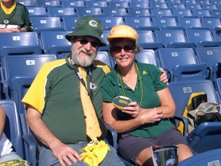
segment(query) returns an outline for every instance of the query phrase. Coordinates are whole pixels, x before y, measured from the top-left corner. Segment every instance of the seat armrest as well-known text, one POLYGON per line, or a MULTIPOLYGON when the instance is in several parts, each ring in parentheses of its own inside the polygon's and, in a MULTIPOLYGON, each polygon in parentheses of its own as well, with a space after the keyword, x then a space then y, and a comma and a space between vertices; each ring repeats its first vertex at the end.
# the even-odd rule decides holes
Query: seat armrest
POLYGON ((187 118, 178 116, 175 116, 174 119, 180 121, 182 123, 183 123, 184 128, 183 129, 183 134, 182 132, 183 136, 185 136, 186 137, 188 133, 187 134, 188 130, 188 122, 187 118))
POLYGON ((107 127, 108 133, 108 134, 106 138, 109 144, 111 145, 116 149, 117 149, 118 143, 117 144, 118 138, 118 134, 114 129, 109 126, 110 125, 105 124, 106 129, 107 127))

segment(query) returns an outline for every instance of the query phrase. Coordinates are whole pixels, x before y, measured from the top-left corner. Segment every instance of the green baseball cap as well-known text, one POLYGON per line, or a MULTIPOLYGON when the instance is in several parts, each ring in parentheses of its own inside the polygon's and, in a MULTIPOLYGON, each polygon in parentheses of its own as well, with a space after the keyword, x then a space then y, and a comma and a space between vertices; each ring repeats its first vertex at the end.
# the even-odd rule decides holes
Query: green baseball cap
POLYGON ((102 23, 98 20, 89 16, 82 16, 84 17, 80 17, 76 22, 73 31, 65 36, 68 41, 70 41, 71 37, 74 36, 91 36, 97 38, 100 42, 100 46, 105 46, 106 44, 101 37, 101 36, 103 32, 103 27, 102 23))

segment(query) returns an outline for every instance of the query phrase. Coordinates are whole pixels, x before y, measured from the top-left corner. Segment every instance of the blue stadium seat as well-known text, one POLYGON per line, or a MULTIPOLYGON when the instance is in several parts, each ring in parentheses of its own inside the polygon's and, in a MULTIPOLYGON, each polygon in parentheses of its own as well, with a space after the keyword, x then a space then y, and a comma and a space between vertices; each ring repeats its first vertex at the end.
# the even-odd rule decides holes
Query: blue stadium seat
POLYGON ((181 29, 175 29, 163 28, 165 29, 155 30, 154 31, 154 32, 156 36, 157 41, 162 43, 165 47, 193 47, 194 45, 194 43, 192 43, 188 42, 186 34, 184 29, 180 28, 181 29))
POLYGON ((67 53, 71 52, 71 44, 65 37, 66 34, 68 34, 68 31, 45 31, 40 33, 40 39, 43 51, 47 54, 56 54, 58 56, 63 53, 67 53))
POLYGON ((197 1, 201 6, 202 8, 202 5, 206 5, 204 4, 209 5, 211 4, 210 0, 197 0, 197 1))
POLYGON ((167 0, 167 3, 174 3, 178 4, 183 3, 182 0, 167 0))
POLYGON ((186 9, 186 7, 184 3, 180 3, 170 2, 172 3, 167 3, 169 8, 174 9, 176 9, 181 10, 179 9, 183 10, 181 9, 186 9))
POLYGON ((157 41, 155 35, 153 31, 149 30, 137 30, 138 34, 139 34, 138 43, 141 47, 146 48, 154 49, 159 48, 163 46, 162 43, 157 41))
POLYGON ((74 27, 75 23, 78 19, 78 16, 64 16, 62 17, 61 18, 61 19, 63 23, 63 29, 66 31, 72 31, 74 27))
POLYGON ((172 9, 173 16, 178 17, 185 17, 192 16, 192 11, 189 9, 178 9, 174 8, 176 9, 172 9))
POLYGON ((38 1, 38 6, 48 7, 49 6, 61 6, 60 0, 38 0, 37 3, 38 1))
POLYGON ((213 10, 217 10, 218 8, 219 7, 215 4, 201 4, 202 9, 213 10))
POLYGON ((221 28, 215 27, 215 28, 211 30, 213 34, 215 41, 221 41, 221 28))
POLYGON ((206 79, 208 75, 207 67, 206 64, 199 64, 193 49, 191 48, 160 48, 157 50, 157 54, 159 59, 160 66, 165 69, 169 72, 170 80, 171 81, 191 80, 202 79, 206 79))
POLYGON ((98 51, 97 53, 96 60, 98 60, 104 63, 110 67, 111 68, 113 68, 115 64, 115 62, 111 56, 109 55, 107 51, 98 51))
POLYGON ((134 10, 135 9, 140 9, 138 10, 142 9, 146 9, 147 11, 147 8, 150 8, 149 2, 147 1, 131 1, 130 3, 130 7, 129 8, 134 10))
POLYGON ((221 24, 221 21, 219 17, 202 17, 201 19, 202 23, 202 27, 205 28, 215 29, 216 26, 221 24))
POLYGON ((50 30, 50 31, 57 30, 63 30, 63 27, 61 22, 60 17, 52 17, 36 16, 32 17, 34 16, 30 17, 31 21, 32 21, 33 29, 36 32, 38 32, 50 30))
POLYGON ((188 4, 196 4, 197 3, 196 0, 182 0, 182 1, 185 5, 188 4))
MULTIPOLYGON (((213 80, 214 86, 217 92, 217 94, 219 98, 219 103, 221 103, 221 78, 219 77, 213 80)), ((220 73, 220 75, 221 75, 221 74, 220 73)))
POLYGON ((85 2, 81 0, 66 0, 62 1, 62 6, 67 7, 82 7, 86 6, 85 2))
POLYGON ((192 9, 192 12, 193 16, 198 17, 210 17, 211 15, 210 10, 208 9, 192 9))
POLYGON ((210 2, 212 3, 211 4, 219 5, 220 3, 220 1, 218 0, 214 0, 210 2))
POLYGON ((12 100, 0 100, 0 105, 4 110, 6 114, 6 121, 4 131, 6 135, 10 140, 12 142, 13 146, 14 147, 16 152, 20 157, 24 158, 23 140, 22 137, 22 131, 21 127, 20 120, 17 109, 15 102, 12 100))
POLYGON ((145 16, 138 16, 140 17, 134 16, 126 16, 128 17, 124 17, 124 20, 125 24, 129 25, 134 28, 138 30, 142 29, 149 30, 157 29, 157 27, 153 25, 153 23, 151 17, 145 16))
POLYGON ((217 148, 217 149, 210 150, 202 153, 197 154, 193 156, 192 157, 182 161, 182 162, 179 163, 179 166, 208 166, 210 165, 217 166, 221 165, 221 148, 217 148))
POLYGON ((202 9, 201 5, 198 3, 187 3, 185 4, 187 9, 191 9, 192 11, 196 9, 202 9))
POLYGON ((24 114, 20 114, 20 118, 22 126, 22 132, 24 144, 25 159, 27 160, 29 165, 32 166, 37 166, 38 164, 37 158, 38 154, 37 155, 38 149, 38 142, 37 140, 29 128, 27 124, 26 117, 26 111, 24 111, 24 114))
POLYGON ((201 28, 202 26, 201 19, 197 17, 179 17, 177 18, 178 22, 178 25, 185 28, 201 28))
POLYGON ((96 17, 97 19, 101 21, 105 30, 110 30, 113 26, 125 24, 124 23, 123 17, 119 16, 114 17, 110 16, 102 16, 100 17, 96 17))
POLYGON ((43 64, 49 61, 52 61, 56 59, 56 56, 51 54, 33 54, 29 55, 8 56, 7 56, 1 59, 1 63, 2 67, 1 68, 1 82, 3 85, 3 91, 6 97, 6 99, 12 99, 16 102, 17 108, 19 113, 23 113, 24 109, 24 107, 21 101, 22 98, 27 89, 28 88, 35 77, 37 73, 43 64))
POLYGON ((75 8, 69 7, 47 7, 47 12, 48 16, 52 17, 56 17, 69 16, 77 16, 77 12, 73 9, 75 8))
POLYGON ((26 7, 29 13, 29 16, 47 16, 46 8, 44 7, 35 7, 31 6, 33 7, 26 7))
POLYGON ((101 36, 103 40, 106 44, 106 46, 103 46, 99 47, 99 51, 109 51, 109 43, 107 39, 108 34, 109 36, 110 30, 104 30, 102 35, 101 36))
POLYGON ((143 8, 139 9, 141 8, 128 8, 127 10, 129 15, 132 17, 135 16, 139 17, 146 16, 151 16, 150 9, 143 8))
POLYGON ((87 7, 99 7, 103 8, 104 7, 108 7, 108 2, 106 1, 85 1, 87 7))
POLYGON ((150 8, 155 9, 169 9, 169 8, 166 2, 160 3, 156 2, 152 2, 151 4, 150 2, 150 8))
POLYGON ((123 1, 114 1, 116 2, 112 1, 109 1, 108 3, 111 8, 129 8, 130 7, 129 2, 123 1))
POLYGON ((153 64, 157 66, 158 66, 158 64, 155 51, 152 49, 143 49, 136 55, 135 59, 136 57, 136 60, 142 63, 153 64))
POLYGON ((221 11, 218 9, 211 9, 210 12, 211 12, 211 16, 214 17, 220 17, 221 15, 221 11))
MULTIPOLYGON (((153 0, 154 3, 166 3, 166 0, 153 0)), ((151 1, 150 0, 150 2, 151 2, 151 1)))
POLYGON ((155 8, 151 8, 151 16, 173 16, 172 9, 163 9, 155 8))
POLYGON ((221 148, 221 141, 220 143, 221 135, 221 122, 204 122, 195 128, 186 138, 188 143, 191 147, 194 152, 197 153, 201 153, 210 150, 218 148, 221 148))
POLYGON ((172 82, 169 84, 169 88, 175 102, 176 106, 176 116, 181 117, 183 116, 183 112, 192 93, 197 92, 205 92, 203 93, 207 94, 208 102, 213 102, 218 103, 218 101, 219 101, 213 84, 212 81, 208 80, 190 80, 186 81, 182 81, 172 82))
POLYGON ((81 16, 100 16, 104 15, 103 11, 101 7, 75 7, 75 9, 78 15, 81 16))
POLYGON ((194 44, 198 47, 208 47, 217 46, 221 46, 221 41, 216 41, 213 36, 213 33, 209 30, 211 29, 186 29, 187 39, 188 37, 189 42, 196 43, 194 44))
POLYGON ((18 0, 16 1, 22 4, 26 7, 33 7, 37 6, 37 1, 29 0, 18 0))
POLYGON ((127 10, 127 8, 121 8, 111 7, 107 7, 102 9, 104 14, 104 15, 109 16, 128 16, 129 14, 127 10))
POLYGON ((221 58, 220 54, 221 50, 221 47, 197 47, 196 50, 196 54, 198 58, 200 63, 206 63, 210 69, 211 71, 211 79, 213 79, 217 78, 218 66, 219 62, 221 62, 221 58))
POLYGON ((0 51, 1 56, 13 55, 20 54, 33 54, 42 53, 42 52, 39 41, 38 36, 36 32, 21 32, 19 33, 0 33, 0 39, 1 37, 0 44, 0 51))
POLYGON ((102 51, 109 51, 109 43, 107 39, 108 34, 109 36, 109 31, 111 30, 104 30, 102 36, 103 41, 108 45, 106 46, 99 47, 99 50, 102 51))
POLYGON ((176 17, 152 17, 153 24, 155 27, 164 28, 171 27, 169 28, 175 27, 175 29, 178 25, 177 26, 177 21, 176 17))

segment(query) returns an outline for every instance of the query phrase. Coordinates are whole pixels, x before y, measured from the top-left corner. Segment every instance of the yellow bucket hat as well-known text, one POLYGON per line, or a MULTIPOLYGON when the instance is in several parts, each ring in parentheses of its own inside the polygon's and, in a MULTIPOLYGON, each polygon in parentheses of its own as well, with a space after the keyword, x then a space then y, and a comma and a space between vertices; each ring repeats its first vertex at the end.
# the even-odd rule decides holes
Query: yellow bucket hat
POLYGON ((117 25, 119 26, 114 26, 110 31, 109 36, 107 38, 109 42, 113 39, 120 38, 125 38, 133 40, 136 42, 137 42, 138 38, 138 34, 136 30, 131 27, 127 25, 117 25))

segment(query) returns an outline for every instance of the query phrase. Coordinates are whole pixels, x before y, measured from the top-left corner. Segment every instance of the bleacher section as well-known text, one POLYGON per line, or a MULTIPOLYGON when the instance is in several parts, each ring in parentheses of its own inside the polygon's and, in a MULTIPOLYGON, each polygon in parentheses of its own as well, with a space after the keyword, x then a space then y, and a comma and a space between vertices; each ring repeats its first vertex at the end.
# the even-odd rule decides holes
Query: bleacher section
MULTIPOLYGON (((207 83, 211 86, 215 85, 212 92, 213 101, 221 102, 221 29, 215 27, 221 23, 221 0, 105 0, 16 0, 25 5, 28 9, 33 26, 33 32, 11 33, 0 33, 0 58, 1 98, 0 105, 16 110, 18 114, 21 114, 23 127, 23 135, 26 139, 26 148, 22 150, 21 137, 21 131, 20 124, 17 124, 18 132, 11 140, 17 152, 30 162, 34 166, 36 163, 35 144, 33 145, 34 149, 30 150, 28 136, 29 132, 23 126, 27 127, 24 121, 24 106, 21 102, 21 99, 40 68, 45 62, 66 57, 70 50, 70 44, 64 37, 68 32, 72 30, 77 19, 81 16, 93 16, 97 18, 103 23, 104 27, 103 39, 107 42, 107 46, 99 48, 97 59, 107 64, 110 68, 114 67, 115 63, 113 59, 109 54, 107 36, 111 28, 116 25, 127 24, 135 28, 139 35, 139 39, 138 44, 143 48, 140 53, 136 56, 136 60, 145 63, 150 63, 163 68, 167 71, 170 82, 169 88, 170 88, 181 115, 191 92, 198 90, 207 83), (185 95, 185 101, 180 97, 185 95), (21 141, 21 145, 17 145, 21 141)), ((8 116, 17 116, 19 115, 12 115, 9 111, 8 116)), ((11 130, 13 136, 16 131, 11 130)), ((11 123, 11 117, 9 117, 9 122, 11 123)), ((204 144, 199 146, 208 146, 204 144)), ((207 87, 206 91, 210 91, 207 87)))

